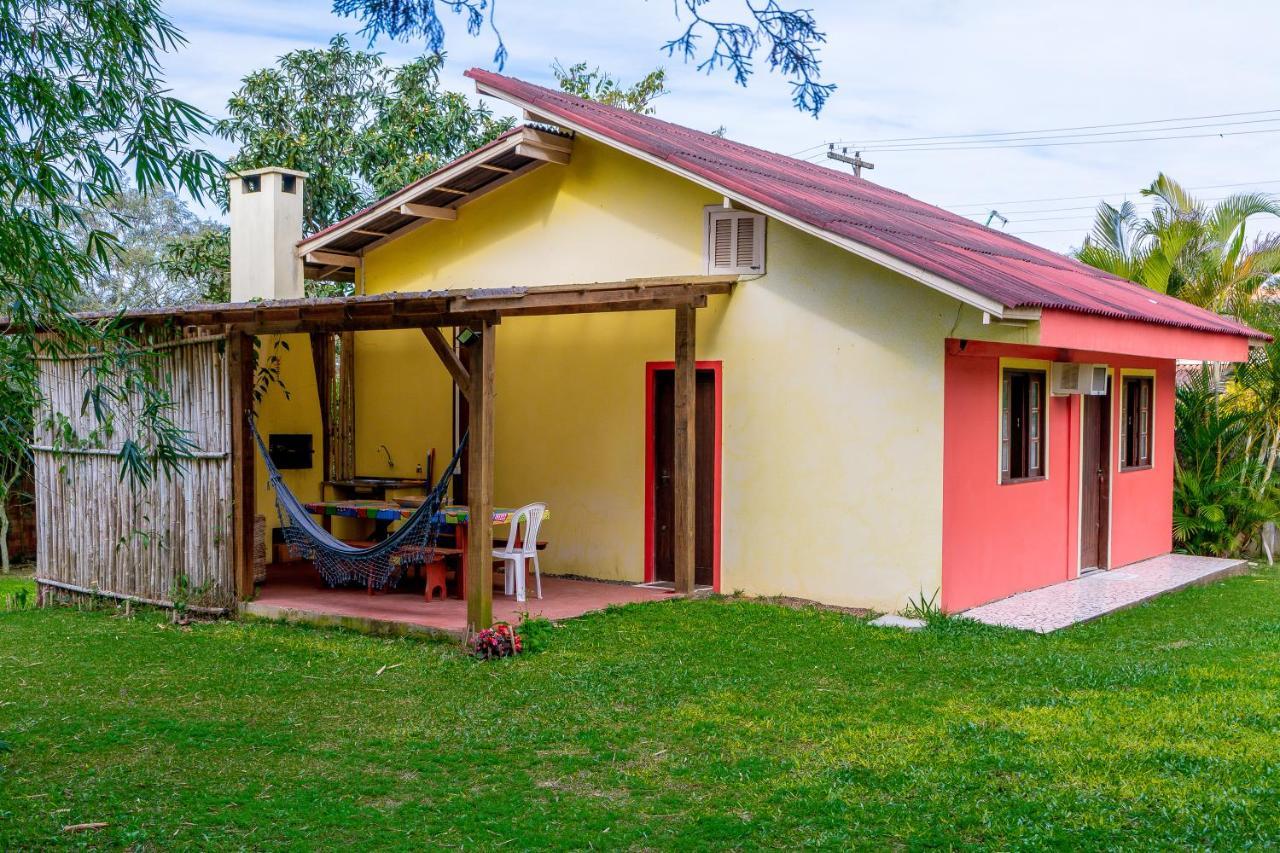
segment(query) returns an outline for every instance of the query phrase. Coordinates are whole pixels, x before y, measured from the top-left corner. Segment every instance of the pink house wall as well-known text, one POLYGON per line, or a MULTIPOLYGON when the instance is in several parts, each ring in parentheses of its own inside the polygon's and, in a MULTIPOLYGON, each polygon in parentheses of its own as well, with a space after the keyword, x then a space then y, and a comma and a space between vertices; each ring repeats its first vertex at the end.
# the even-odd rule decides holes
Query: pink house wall
MULTIPOLYGON (((1153 464, 1148 470, 1119 471, 1119 439, 1112 442, 1112 522, 1111 567, 1121 566, 1172 550, 1173 465, 1174 457, 1175 365, 1171 360, 1153 363, 1126 363, 1121 366, 1150 366, 1156 368, 1153 464)), ((1113 392, 1112 435, 1120 436, 1120 395, 1113 392)))
POLYGON ((998 401, 1000 357, 1105 363, 1117 369, 1110 416, 1112 427, 1111 567, 1118 566, 1171 551, 1174 361, 1020 346, 969 344, 962 350, 958 341, 949 341, 945 361, 942 607, 951 612, 1078 576, 1079 556, 1080 434, 1082 404, 1080 396, 1049 397, 1046 415, 1048 477, 1032 482, 1000 485, 998 474, 998 401), (1125 368, 1156 369, 1154 463, 1150 470, 1119 472, 1119 370, 1125 368))

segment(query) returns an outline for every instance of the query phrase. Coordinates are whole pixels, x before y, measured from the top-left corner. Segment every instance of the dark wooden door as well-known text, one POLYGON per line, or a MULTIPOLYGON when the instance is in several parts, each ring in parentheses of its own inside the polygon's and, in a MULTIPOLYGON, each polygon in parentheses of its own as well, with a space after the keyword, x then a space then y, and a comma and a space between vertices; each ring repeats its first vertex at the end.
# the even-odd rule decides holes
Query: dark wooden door
POLYGON ((1084 410, 1082 439, 1081 516, 1081 571, 1108 568, 1108 549, 1110 453, 1110 430, 1111 394, 1083 397, 1084 410))
MULTIPOLYGON (((655 580, 674 581, 674 370, 666 369, 654 371, 652 424, 653 450, 654 564, 655 580)), ((697 526, 695 548, 695 584, 711 586, 714 579, 714 529, 715 425, 716 379, 714 370, 699 369, 696 378, 696 417, 695 450, 696 459, 695 516, 697 526)))

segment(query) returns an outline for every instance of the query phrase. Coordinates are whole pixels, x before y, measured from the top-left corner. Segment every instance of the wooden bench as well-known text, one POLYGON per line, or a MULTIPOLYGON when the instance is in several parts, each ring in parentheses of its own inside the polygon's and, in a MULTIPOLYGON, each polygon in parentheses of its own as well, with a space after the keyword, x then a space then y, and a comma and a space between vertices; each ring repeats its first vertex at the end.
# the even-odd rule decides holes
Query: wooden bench
POLYGON ((463 557, 462 550, 452 547, 438 545, 434 548, 414 545, 401 548, 391 557, 394 565, 403 565, 420 566, 425 582, 424 598, 428 602, 435 600, 435 595, 438 590, 440 600, 447 598, 447 559, 463 557))

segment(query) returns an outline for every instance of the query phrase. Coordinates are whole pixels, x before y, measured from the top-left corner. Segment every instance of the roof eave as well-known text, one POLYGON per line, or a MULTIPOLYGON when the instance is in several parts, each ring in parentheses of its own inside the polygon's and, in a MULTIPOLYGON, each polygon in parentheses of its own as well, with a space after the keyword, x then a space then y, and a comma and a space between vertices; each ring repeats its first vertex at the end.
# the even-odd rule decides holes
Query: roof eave
MULTIPOLYGON (((364 209, 315 234, 298 241, 295 250, 298 258, 322 250, 338 240, 419 198, 425 196, 471 170, 484 167, 485 163, 515 152, 525 154, 534 149, 529 163, 460 198, 446 206, 457 208, 506 180, 550 162, 561 162, 567 159, 570 140, 565 139, 563 146, 547 140, 551 135, 526 127, 518 127, 488 144, 465 154, 433 173, 387 196, 364 209)), ((363 247, 362 251, 400 234, 392 233, 363 247)))

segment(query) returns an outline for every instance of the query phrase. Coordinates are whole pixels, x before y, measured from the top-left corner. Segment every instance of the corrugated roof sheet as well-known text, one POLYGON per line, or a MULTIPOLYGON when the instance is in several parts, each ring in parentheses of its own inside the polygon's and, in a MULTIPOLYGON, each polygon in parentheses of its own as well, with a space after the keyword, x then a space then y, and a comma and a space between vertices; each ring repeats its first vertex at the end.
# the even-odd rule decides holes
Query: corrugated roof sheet
POLYGON ((659 158, 757 205, 879 251, 1011 308, 1056 309, 1250 337, 1266 337, 1245 325, 1101 271, 869 181, 799 160, 480 69, 471 69, 466 75, 501 96, 506 96, 553 120, 558 118, 604 140, 659 158))

